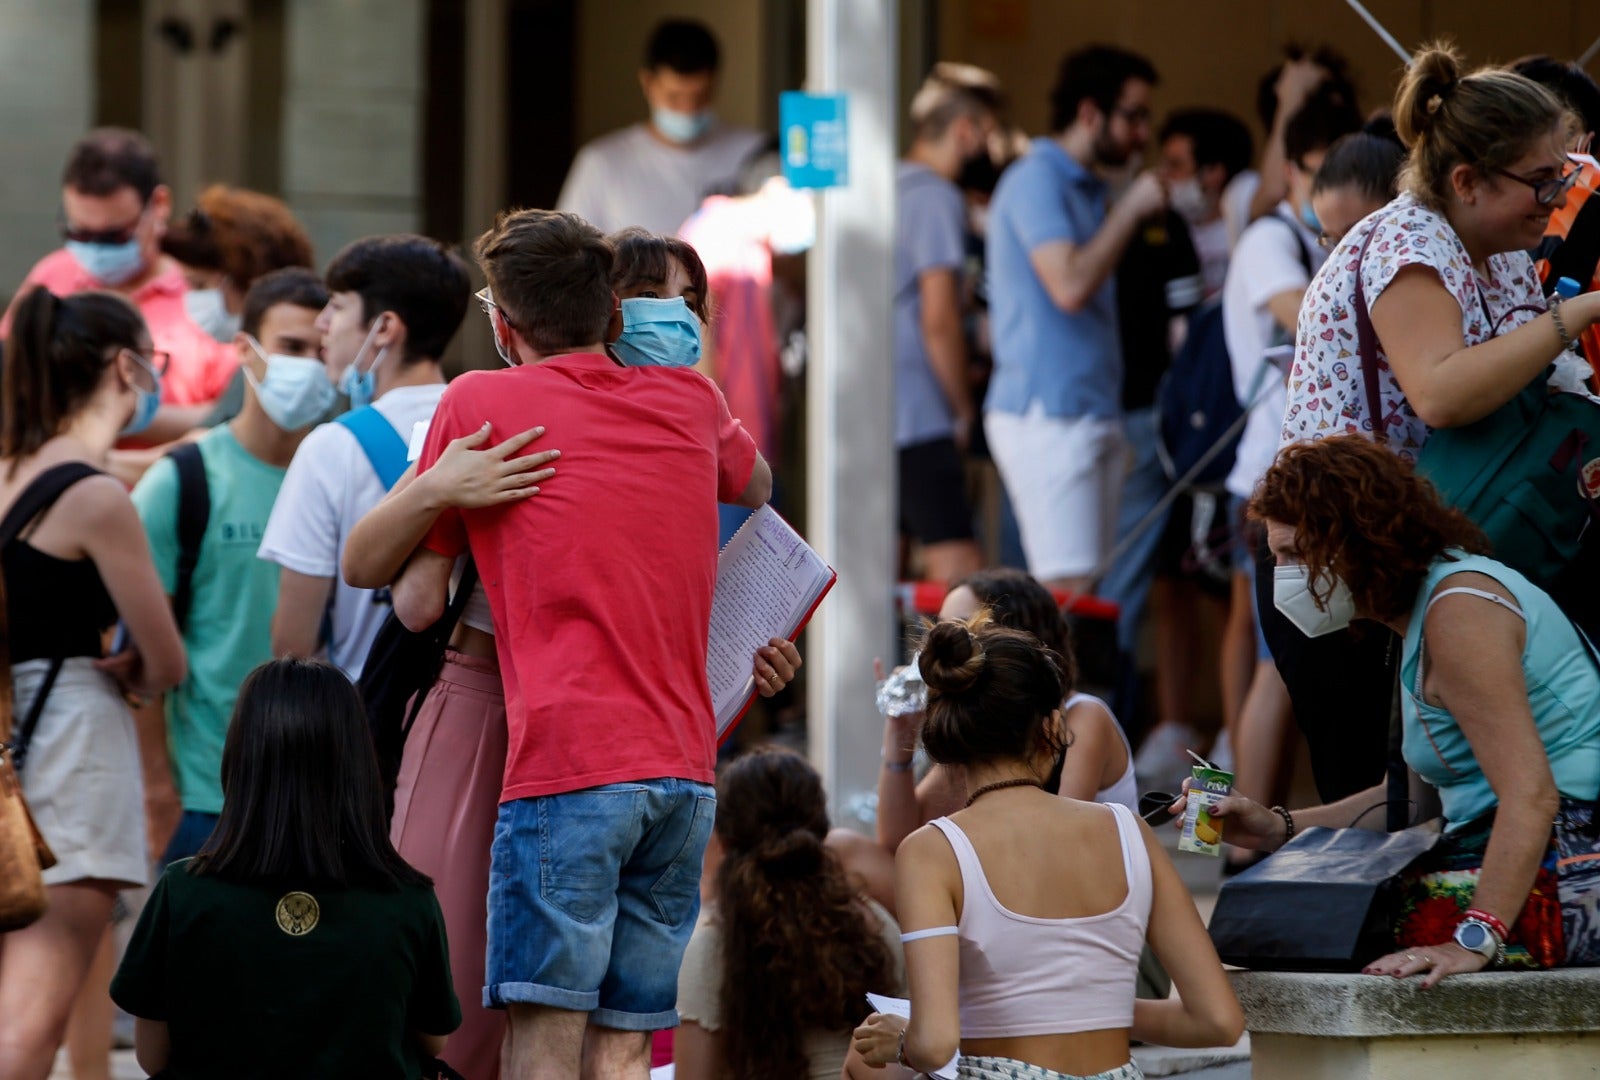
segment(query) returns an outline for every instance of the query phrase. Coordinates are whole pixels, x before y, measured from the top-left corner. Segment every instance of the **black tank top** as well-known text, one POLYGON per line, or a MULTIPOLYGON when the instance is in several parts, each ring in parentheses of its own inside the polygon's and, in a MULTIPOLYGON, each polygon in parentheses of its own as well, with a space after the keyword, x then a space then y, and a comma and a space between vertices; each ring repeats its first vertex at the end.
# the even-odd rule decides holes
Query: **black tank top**
POLYGON ((10 660, 13 665, 27 660, 102 656, 102 633, 116 621, 117 611, 92 559, 61 559, 36 549, 27 541, 52 506, 69 487, 101 471, 81 462, 73 462, 52 467, 39 474, 18 496, 0 524, 0 535, 13 537, 0 550, 0 567, 4 576, 10 660))

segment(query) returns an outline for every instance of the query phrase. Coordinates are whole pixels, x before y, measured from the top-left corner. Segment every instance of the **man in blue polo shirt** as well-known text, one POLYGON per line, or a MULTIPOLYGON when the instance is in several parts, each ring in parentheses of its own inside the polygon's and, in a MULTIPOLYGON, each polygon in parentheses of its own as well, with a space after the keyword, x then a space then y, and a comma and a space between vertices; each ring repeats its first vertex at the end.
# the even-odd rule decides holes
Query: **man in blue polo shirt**
POLYGON ((1122 365, 1114 276, 1123 252, 1143 220, 1165 209, 1166 193, 1154 173, 1142 173, 1109 210, 1104 172, 1123 167, 1142 151, 1150 135, 1149 94, 1158 77, 1146 59, 1111 47, 1093 46, 1065 57, 1052 96, 1054 136, 1036 139, 1029 153, 1005 172, 991 202, 987 243, 995 368, 985 403, 985 426, 991 451, 1014 506, 1030 571, 1052 587, 1081 593, 1112 544, 1127 453, 1121 415, 1122 365))

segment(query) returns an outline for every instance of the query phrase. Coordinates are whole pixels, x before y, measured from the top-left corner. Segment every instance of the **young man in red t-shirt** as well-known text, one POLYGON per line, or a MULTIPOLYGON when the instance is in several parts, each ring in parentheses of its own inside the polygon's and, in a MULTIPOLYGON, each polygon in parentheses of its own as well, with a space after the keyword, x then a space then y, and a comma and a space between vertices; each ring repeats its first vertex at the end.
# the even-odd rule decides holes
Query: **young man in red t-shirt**
POLYGON ((719 500, 757 508, 770 495, 770 470, 712 382, 688 368, 622 367, 602 345, 617 301, 609 283, 613 250, 603 236, 575 215, 522 210, 504 217, 478 241, 476 253, 490 284, 495 335, 513 370, 462 374, 445 392, 417 466, 426 472, 453 439, 481 430, 521 431, 534 416, 562 445, 561 482, 547 485, 538 499, 440 516, 418 557, 443 566, 470 547, 489 598, 507 703, 509 748, 491 866, 486 1002, 510 1010, 507 1076, 579 1075, 642 1075, 648 1064, 647 1032, 675 1025, 676 974, 698 910, 699 868, 714 816, 715 731, 706 672, 707 628, 715 581, 719 500))

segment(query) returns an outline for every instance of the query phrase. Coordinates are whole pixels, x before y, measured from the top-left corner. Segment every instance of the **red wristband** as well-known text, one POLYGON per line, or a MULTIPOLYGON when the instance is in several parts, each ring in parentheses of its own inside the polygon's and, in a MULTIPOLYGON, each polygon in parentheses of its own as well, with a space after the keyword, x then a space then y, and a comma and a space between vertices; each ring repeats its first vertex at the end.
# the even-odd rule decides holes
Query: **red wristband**
POLYGON ((1502 919, 1481 909, 1473 908, 1463 912, 1463 918, 1471 918, 1476 919, 1488 925, 1499 937, 1502 943, 1508 941, 1510 936, 1509 929, 1502 919))

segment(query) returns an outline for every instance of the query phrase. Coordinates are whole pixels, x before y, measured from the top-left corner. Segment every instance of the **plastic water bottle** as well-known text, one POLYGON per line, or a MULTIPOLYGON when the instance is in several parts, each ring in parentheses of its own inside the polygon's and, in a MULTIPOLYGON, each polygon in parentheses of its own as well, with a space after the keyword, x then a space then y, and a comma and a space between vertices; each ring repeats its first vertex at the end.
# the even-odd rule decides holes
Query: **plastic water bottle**
POLYGON ((886 717, 899 717, 925 712, 927 700, 927 689, 920 673, 916 656, 913 656, 910 663, 894 672, 879 685, 876 699, 878 711, 886 717))

